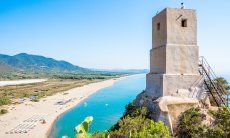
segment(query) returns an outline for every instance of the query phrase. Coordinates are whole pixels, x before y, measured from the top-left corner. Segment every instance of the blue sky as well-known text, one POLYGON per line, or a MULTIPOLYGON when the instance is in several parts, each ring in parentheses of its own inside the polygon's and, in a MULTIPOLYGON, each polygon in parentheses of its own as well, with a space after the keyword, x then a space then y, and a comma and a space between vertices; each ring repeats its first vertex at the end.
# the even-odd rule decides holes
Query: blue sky
MULTIPOLYGON (((0 53, 12 55, 23 52, 34 54, 42 55, 60 60, 65 60, 77 65, 90 68, 101 68, 105 69, 118 68, 149 68, 149 51, 151 48, 151 21, 156 12, 161 10, 165 7, 179 7, 182 0, 0 0, 0 53)), ((219 1, 209 0, 183 0, 187 8, 193 8, 197 10, 198 20, 198 44, 200 48, 200 54, 206 57, 216 72, 223 74, 230 74, 230 46, 228 42, 230 39, 230 20, 229 16, 230 12, 230 1, 218 0, 219 1)))

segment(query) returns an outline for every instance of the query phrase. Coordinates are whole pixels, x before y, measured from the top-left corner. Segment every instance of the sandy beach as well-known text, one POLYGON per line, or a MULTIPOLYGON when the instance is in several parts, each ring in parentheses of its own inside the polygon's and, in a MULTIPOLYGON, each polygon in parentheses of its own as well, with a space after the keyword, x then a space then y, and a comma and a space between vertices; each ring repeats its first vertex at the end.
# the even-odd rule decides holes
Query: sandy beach
POLYGON ((55 120, 58 116, 71 108, 75 106, 92 94, 101 89, 107 87, 111 86, 116 81, 124 78, 124 77, 116 79, 112 79, 86 85, 82 87, 78 87, 61 93, 58 93, 52 96, 47 97, 42 99, 38 102, 30 102, 28 101, 21 104, 15 105, 10 105, 8 108, 8 113, 0 116, 0 138, 10 138, 14 137, 21 138, 44 138, 48 136, 50 128, 55 120), (29 130, 26 134, 19 131, 16 134, 15 131, 19 128, 24 128, 23 132, 24 131, 29 130), (45 120, 45 124, 42 123, 43 118, 45 120), (14 133, 9 133, 12 132, 14 133))

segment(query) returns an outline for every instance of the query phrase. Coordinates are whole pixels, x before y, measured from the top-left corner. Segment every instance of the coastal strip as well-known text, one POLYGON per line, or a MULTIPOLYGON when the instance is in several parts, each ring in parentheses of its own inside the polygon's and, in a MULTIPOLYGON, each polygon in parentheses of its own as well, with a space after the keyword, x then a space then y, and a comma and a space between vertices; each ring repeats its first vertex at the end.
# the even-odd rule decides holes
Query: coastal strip
POLYGON ((9 113, 0 116, 0 137, 9 138, 15 137, 20 138, 26 138, 30 137, 37 138, 45 138, 49 135, 53 122, 63 113, 77 105, 91 95, 99 90, 113 85, 117 81, 126 78, 121 76, 121 78, 111 79, 86 85, 68 90, 69 91, 62 92, 42 99, 38 102, 32 102, 28 101, 24 103, 16 105, 10 105, 8 108, 9 113))

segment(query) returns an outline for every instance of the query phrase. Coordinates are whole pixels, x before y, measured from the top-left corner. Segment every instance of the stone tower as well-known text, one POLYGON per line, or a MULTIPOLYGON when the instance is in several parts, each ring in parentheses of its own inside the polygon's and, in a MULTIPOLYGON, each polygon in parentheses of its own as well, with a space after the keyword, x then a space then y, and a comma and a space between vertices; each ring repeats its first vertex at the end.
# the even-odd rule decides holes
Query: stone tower
POLYGON ((200 75, 198 70, 199 64, 199 50, 197 44, 197 21, 196 14, 195 10, 180 8, 166 8, 155 16, 153 17, 152 24, 152 48, 150 51, 150 73, 147 74, 146 79, 146 90, 138 95, 134 101, 134 105, 138 107, 143 106, 147 107, 151 113, 150 116, 156 121, 163 121, 170 129, 172 133, 176 126, 178 117, 181 113, 192 107, 200 106, 200 102, 209 104, 209 100, 207 96, 203 90, 203 85, 204 79, 202 75, 200 75))
POLYGON ((195 10, 188 9, 172 8, 166 8, 155 16, 153 17, 152 22, 152 48, 150 51, 150 73, 147 74, 146 79, 146 94, 154 99, 165 96, 186 97, 191 98, 200 99, 203 87, 203 77, 199 74, 198 70, 199 54, 199 50, 197 44, 197 19, 195 10))

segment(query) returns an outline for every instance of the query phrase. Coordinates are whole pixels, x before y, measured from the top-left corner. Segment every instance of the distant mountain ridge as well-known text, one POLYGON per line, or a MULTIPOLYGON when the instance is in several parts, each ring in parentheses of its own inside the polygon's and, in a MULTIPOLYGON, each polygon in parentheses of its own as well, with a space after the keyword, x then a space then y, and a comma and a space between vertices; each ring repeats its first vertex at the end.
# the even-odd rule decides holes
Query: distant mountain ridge
POLYGON ((27 54, 28 53, 22 53, 12 56, 1 54, 0 55, 0 69, 3 68, 5 69, 8 68, 16 69, 21 70, 40 70, 38 71, 45 70, 49 70, 62 71, 81 72, 89 71, 91 70, 82 67, 76 66, 68 62, 64 61, 59 61, 52 58, 48 58, 43 56, 27 54))

